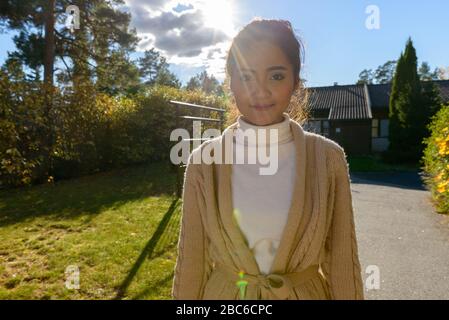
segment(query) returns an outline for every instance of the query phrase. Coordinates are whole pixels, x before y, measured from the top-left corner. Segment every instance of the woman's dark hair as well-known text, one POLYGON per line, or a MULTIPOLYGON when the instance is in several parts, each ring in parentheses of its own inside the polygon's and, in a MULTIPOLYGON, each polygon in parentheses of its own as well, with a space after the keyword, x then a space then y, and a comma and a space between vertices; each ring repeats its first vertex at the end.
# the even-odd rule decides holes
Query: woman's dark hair
MULTIPOLYGON (((304 87, 304 81, 300 78, 301 65, 304 61, 304 48, 299 38, 297 38, 289 21, 282 20, 255 18, 241 30, 234 38, 227 55, 226 64, 226 71, 225 88, 226 92, 230 92, 229 82, 234 68, 237 64, 236 59, 240 52, 244 51, 254 43, 263 41, 278 46, 286 56, 293 67, 293 74, 295 81, 295 85, 298 84, 297 90, 294 93, 290 104, 286 111, 291 118, 303 124, 308 118, 309 111, 308 100, 309 93, 304 87)), ((231 123, 237 119, 239 112, 232 94, 230 104, 228 119, 231 123)))
POLYGON ((243 51, 254 42, 259 42, 264 41, 277 46, 281 49, 286 56, 293 67, 295 82, 299 81, 300 77, 301 65, 303 62, 304 53, 302 44, 295 35, 291 23, 285 20, 279 20, 255 18, 240 31, 234 38, 228 53, 226 64, 226 73, 230 76, 236 64, 236 58, 239 52, 243 51))

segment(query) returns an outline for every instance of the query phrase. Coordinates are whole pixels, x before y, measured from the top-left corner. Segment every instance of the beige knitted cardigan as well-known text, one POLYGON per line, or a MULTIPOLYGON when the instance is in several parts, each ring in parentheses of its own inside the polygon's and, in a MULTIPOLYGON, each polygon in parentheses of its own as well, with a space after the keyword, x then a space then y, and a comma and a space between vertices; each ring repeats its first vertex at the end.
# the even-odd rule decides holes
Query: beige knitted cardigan
MULTIPOLYGON (((288 294, 284 299, 364 299, 363 286, 356 238, 348 167, 344 150, 336 143, 324 137, 304 131, 299 123, 290 118, 290 123, 296 147, 296 180, 287 222, 271 270, 272 274, 284 274, 301 271, 313 265, 319 265, 319 273, 297 286, 289 287, 288 294)), ((224 139, 231 139, 238 124, 234 123, 223 131, 222 135, 203 143, 190 154, 184 178, 182 213, 182 220, 178 245, 178 252, 172 289, 173 299, 209 299, 232 300, 240 298, 240 290, 236 283, 239 279, 239 271, 257 278, 261 277, 257 262, 233 215, 231 175, 232 164, 224 161, 220 164, 192 163, 193 155, 206 149, 222 150, 222 159, 229 159, 227 145, 224 139), (216 270, 217 265, 224 266, 235 274, 233 279, 216 270)), ((245 299, 280 299, 269 287, 249 282, 245 291, 245 299)))

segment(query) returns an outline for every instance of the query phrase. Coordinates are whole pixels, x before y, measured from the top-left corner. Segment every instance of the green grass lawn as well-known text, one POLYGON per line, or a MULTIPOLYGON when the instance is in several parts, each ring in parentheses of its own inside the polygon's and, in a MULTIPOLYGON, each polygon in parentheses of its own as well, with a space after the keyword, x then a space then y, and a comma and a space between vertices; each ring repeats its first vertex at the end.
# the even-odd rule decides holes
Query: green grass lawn
POLYGON ((347 157, 349 165, 350 171, 359 172, 367 172, 404 171, 416 171, 420 169, 418 164, 389 164, 382 161, 379 155, 369 155, 365 156, 349 156, 347 157))
MULTIPOLYGON (((0 191, 0 299, 170 299, 170 294, 176 258, 181 202, 173 196, 175 178, 166 165, 158 163, 108 172, 71 180, 62 181, 52 185, 43 185, 14 190, 0 191), (78 266, 80 273, 80 289, 66 289, 66 268, 71 265, 78 266)), ((348 158, 351 171, 370 171, 415 170, 409 166, 390 166, 373 157, 348 158)))
POLYGON ((176 246, 178 237, 181 203, 173 195, 175 177, 164 164, 153 164, 107 172, 72 180, 62 181, 52 185, 41 185, 23 189, 0 191, 0 299, 169 299, 176 257, 176 246), (78 290, 65 288, 65 270, 68 265, 76 265, 80 272, 80 286, 78 290))

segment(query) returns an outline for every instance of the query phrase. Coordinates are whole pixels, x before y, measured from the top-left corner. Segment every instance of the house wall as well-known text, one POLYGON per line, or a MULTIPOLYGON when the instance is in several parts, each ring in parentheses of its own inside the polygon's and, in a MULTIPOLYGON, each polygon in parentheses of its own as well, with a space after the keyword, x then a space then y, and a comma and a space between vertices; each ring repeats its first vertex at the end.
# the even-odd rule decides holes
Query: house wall
POLYGON ((375 118, 380 118, 384 119, 385 118, 389 118, 389 112, 388 107, 381 108, 377 107, 378 108, 372 108, 372 117, 375 118))
POLYGON ((361 120, 335 120, 330 122, 330 138, 339 144, 344 148, 347 155, 362 155, 371 153, 371 119, 365 119, 361 120))
POLYGON ((382 152, 387 150, 389 145, 389 139, 387 138, 372 138, 372 152, 382 152))

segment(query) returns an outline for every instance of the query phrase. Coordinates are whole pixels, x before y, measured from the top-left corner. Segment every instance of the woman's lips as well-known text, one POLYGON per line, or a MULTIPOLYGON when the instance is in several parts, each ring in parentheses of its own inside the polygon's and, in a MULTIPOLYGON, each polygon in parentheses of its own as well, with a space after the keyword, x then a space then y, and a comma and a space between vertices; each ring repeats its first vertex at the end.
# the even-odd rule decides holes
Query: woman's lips
POLYGON ((265 110, 270 108, 274 106, 274 104, 269 104, 271 105, 253 105, 253 109, 254 108, 258 110, 265 110))

